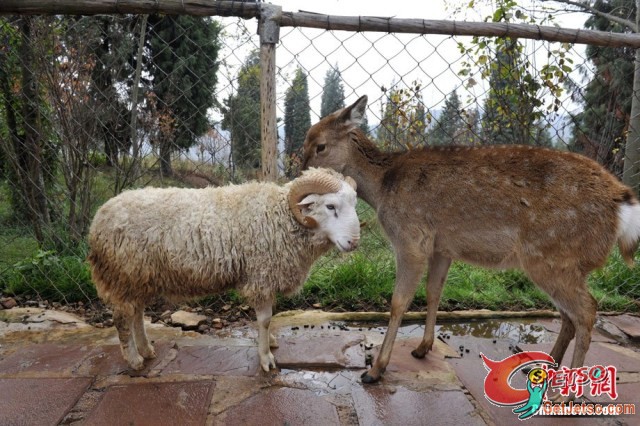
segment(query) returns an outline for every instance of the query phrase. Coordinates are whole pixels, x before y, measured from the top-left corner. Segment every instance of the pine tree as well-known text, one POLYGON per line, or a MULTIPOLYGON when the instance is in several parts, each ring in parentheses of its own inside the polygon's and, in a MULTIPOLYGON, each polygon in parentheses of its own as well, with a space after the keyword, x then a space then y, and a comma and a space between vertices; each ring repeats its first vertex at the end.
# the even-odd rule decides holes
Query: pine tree
POLYGON ((489 84, 489 95, 484 104, 484 114, 482 118, 482 138, 484 144, 529 144, 533 142, 532 137, 537 131, 535 124, 537 118, 540 114, 537 108, 543 104, 537 96, 540 85, 525 71, 522 53, 523 48, 516 39, 505 38, 496 41, 496 56, 491 65, 489 84))
POLYGON ((464 128, 464 122, 461 113, 461 103, 456 90, 454 90, 445 101, 444 107, 433 128, 429 131, 427 139, 430 145, 448 145, 462 143, 457 138, 464 128))
POLYGON ((382 88, 387 94, 387 98, 383 108, 382 118, 377 133, 378 144, 383 147, 400 145, 409 148, 424 144, 425 139, 426 121, 426 112, 420 95, 421 87, 421 83, 417 81, 413 81, 410 87, 393 88, 389 90, 382 88))
POLYGON ((207 110, 215 104, 214 94, 217 78, 220 25, 211 18, 196 17, 184 15, 173 16, 167 15, 150 15, 149 20, 150 35, 149 44, 153 91, 157 99, 162 119, 167 125, 163 135, 159 137, 161 169, 167 175, 171 175, 171 153, 177 150, 191 147, 210 127, 207 117, 207 110))
POLYGON ((238 74, 238 88, 236 93, 225 100, 223 111, 224 116, 220 127, 230 132, 232 155, 234 166, 245 170, 250 169, 255 170, 261 168, 261 133, 260 110, 260 67, 259 52, 255 50, 249 54, 238 74))
MULTIPOLYGON (((575 127, 570 149, 584 154, 604 165, 616 174, 621 175, 623 167, 623 155, 631 113, 631 103, 633 96, 633 88, 635 49, 627 47, 611 47, 587 46, 586 55, 593 63, 595 74, 584 87, 578 86, 573 87, 584 105, 584 110, 574 118, 575 127)), ((631 0, 596 1, 594 8, 602 12, 625 18, 635 22, 636 2, 631 0)), ((628 32, 628 29, 601 16, 591 16, 585 23, 585 28, 609 32, 628 32)))
POLYGON ((300 151, 304 141, 306 133, 311 125, 309 99, 307 76, 301 68, 297 68, 292 84, 287 90, 285 96, 285 116, 284 120, 285 130, 285 143, 286 167, 285 174, 290 177, 295 176, 300 157, 300 151))
POLYGON ((321 99, 321 109, 320 114, 321 118, 326 116, 337 110, 344 108, 345 104, 345 100, 344 89, 340 72, 337 66, 327 71, 324 82, 322 98, 321 99))

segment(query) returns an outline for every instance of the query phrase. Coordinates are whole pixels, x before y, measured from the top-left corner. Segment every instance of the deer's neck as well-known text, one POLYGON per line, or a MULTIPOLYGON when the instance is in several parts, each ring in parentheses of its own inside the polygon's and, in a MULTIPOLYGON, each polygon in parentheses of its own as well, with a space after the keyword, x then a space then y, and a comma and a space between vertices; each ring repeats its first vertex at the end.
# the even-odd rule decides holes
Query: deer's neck
POLYGON ((368 139, 360 132, 353 132, 350 148, 352 149, 351 156, 352 161, 347 164, 344 170, 344 175, 353 177, 357 184, 357 195, 375 209, 377 209, 380 198, 380 192, 382 189, 382 180, 386 171, 390 168, 393 163, 394 154, 382 152, 368 139))

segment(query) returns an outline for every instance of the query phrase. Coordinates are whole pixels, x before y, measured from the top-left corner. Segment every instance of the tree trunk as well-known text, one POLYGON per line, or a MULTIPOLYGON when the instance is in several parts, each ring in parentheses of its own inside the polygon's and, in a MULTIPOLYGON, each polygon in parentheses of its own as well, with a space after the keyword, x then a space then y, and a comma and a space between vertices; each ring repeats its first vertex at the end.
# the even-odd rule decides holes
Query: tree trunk
POLYGON ((25 180, 26 193, 24 194, 27 204, 31 221, 36 237, 41 244, 45 242, 46 231, 50 224, 50 219, 47 204, 44 181, 42 159, 42 133, 40 123, 40 114, 38 102, 39 96, 37 87, 38 82, 34 74, 35 60, 31 43, 33 35, 31 30, 35 18, 24 16, 21 25, 22 40, 19 53, 21 62, 22 80, 22 117, 24 121, 24 137, 23 141, 25 153, 25 162, 22 176, 25 180))
POLYGON ((139 35, 139 42, 137 54, 135 75, 132 87, 132 91, 130 129, 130 137, 132 145, 131 177, 131 181, 135 182, 139 175, 139 146, 137 134, 137 116, 139 87, 141 78, 141 67, 143 58, 144 45, 147 25, 148 15, 143 15, 139 35))
POLYGON ((164 177, 169 177, 173 175, 172 167, 171 162, 171 154, 172 150, 170 141, 162 141, 160 144, 159 153, 160 167, 161 175, 164 177))

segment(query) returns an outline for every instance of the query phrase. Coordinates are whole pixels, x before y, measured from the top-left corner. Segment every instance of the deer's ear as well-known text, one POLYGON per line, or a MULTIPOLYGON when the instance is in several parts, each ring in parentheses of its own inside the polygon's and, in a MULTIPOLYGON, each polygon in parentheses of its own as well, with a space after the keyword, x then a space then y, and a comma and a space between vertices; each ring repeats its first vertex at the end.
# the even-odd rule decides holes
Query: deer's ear
POLYGON ((338 119, 348 125, 359 126, 363 121, 365 113, 368 100, 368 97, 365 95, 358 99, 355 103, 345 108, 341 111, 338 119))

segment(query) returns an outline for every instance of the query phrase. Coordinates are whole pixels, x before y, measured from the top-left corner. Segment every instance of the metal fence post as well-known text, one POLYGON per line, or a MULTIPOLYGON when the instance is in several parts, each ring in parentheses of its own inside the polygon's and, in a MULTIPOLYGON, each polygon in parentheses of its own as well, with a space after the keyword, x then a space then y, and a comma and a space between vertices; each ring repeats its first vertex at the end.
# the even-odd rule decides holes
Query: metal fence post
POLYGON ((276 77, 275 73, 276 53, 276 44, 279 40, 280 24, 280 19, 282 12, 282 7, 274 5, 261 3, 258 33, 260 37, 260 92, 261 114, 261 137, 262 169, 261 180, 268 181, 274 181, 278 178, 277 159, 278 154, 277 145, 278 141, 276 123, 276 77))

